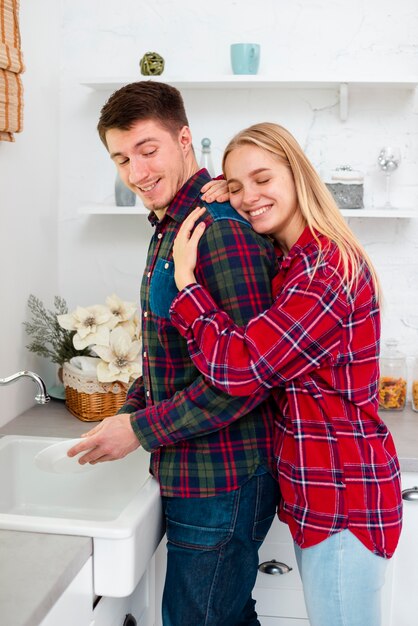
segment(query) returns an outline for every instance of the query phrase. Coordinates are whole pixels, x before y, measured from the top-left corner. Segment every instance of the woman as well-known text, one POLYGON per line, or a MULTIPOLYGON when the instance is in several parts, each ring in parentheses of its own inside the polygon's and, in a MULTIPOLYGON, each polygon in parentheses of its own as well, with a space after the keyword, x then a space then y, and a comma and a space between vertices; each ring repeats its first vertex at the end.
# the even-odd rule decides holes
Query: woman
POLYGON ((194 278, 196 249, 204 228, 203 209, 196 209, 185 221, 174 246, 175 278, 180 291, 171 306, 172 321, 188 341, 190 354, 196 366, 215 386, 231 395, 249 395, 264 387, 272 389, 278 404, 276 452, 281 496, 279 518, 290 526, 311 626, 378 626, 380 622, 380 595, 388 559, 393 555, 400 535, 402 507, 399 466, 392 437, 377 413, 377 393, 380 326, 378 278, 368 257, 348 227, 322 181, 292 135, 278 125, 263 122, 240 132, 227 146, 222 163, 232 206, 251 223, 256 232, 273 237, 279 257, 279 270, 273 284, 275 300, 271 308, 249 322, 245 328, 238 328, 194 278))

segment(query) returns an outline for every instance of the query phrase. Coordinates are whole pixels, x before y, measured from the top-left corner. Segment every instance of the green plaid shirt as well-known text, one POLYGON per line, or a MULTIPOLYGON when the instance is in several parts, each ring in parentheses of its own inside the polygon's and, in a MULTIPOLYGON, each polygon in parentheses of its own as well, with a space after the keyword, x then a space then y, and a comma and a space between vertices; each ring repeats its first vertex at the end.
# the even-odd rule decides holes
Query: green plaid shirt
MULTIPOLYGON (((254 473, 260 464, 267 465, 274 473, 273 452, 273 426, 275 407, 268 390, 243 398, 233 398, 213 388, 196 369, 190 358, 186 342, 171 324, 169 307, 177 291, 174 279, 172 248, 175 237, 185 217, 197 206, 201 206, 200 189, 210 179, 206 170, 201 170, 190 179, 177 194, 160 223, 152 213, 150 219, 156 229, 150 243, 141 289, 141 306, 143 353, 143 375, 130 388, 125 404, 119 412, 129 412, 134 430, 142 446, 152 452, 151 470, 160 482, 162 496, 205 497, 236 489, 254 473)), ((207 204, 207 212, 203 217, 207 227, 199 245, 196 279, 208 289, 219 305, 229 313, 238 324, 244 324, 271 305, 271 281, 276 269, 275 252, 268 241, 254 232, 246 221, 227 204, 207 204)))

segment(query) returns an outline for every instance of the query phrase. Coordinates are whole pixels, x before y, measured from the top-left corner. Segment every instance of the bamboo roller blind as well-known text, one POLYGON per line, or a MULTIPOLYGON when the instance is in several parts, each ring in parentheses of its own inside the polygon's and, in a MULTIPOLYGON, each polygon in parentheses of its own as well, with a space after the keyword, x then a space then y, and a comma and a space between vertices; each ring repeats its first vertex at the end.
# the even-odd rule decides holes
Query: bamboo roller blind
POLYGON ((23 126, 23 89, 20 74, 25 70, 22 57, 19 26, 19 0, 0 0, 0 140, 7 141, 14 141, 13 133, 21 131, 23 126))

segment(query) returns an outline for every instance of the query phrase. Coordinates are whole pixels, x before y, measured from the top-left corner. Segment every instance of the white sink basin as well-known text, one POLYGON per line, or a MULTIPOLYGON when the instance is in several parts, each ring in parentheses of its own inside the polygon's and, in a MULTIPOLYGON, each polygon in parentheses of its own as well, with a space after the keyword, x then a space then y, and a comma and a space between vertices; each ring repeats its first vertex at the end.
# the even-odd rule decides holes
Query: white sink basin
POLYGON ((99 595, 120 597, 128 595, 132 592, 141 578, 163 534, 161 508, 158 483, 148 473, 149 454, 140 448, 121 460, 98 464, 90 472, 69 474, 56 474, 41 470, 34 464, 34 457, 42 449, 63 439, 9 435, 0 438, 0 529, 61 534, 89 536, 93 538, 94 549, 93 560, 95 593, 99 595))

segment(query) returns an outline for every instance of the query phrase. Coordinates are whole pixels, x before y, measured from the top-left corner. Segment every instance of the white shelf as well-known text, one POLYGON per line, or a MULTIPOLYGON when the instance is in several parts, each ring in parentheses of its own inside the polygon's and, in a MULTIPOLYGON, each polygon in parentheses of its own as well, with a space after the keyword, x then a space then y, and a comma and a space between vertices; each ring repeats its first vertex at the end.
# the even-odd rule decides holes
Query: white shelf
POLYGON ((418 218, 418 209, 402 208, 387 209, 381 208, 365 208, 363 209, 347 209, 341 210, 342 215, 349 218, 374 218, 381 219, 385 218, 394 219, 409 219, 418 218))
POLYGON ((118 78, 87 78, 82 80, 81 84, 97 91, 110 91, 115 90, 131 82, 146 80, 154 80, 166 82, 181 89, 213 89, 234 88, 238 89, 257 88, 272 88, 301 89, 305 88, 326 89, 339 89, 342 84, 355 88, 370 88, 401 89, 414 90, 418 84, 418 76, 401 79, 395 77, 391 80, 386 78, 382 80, 374 78, 366 78, 362 79, 344 76, 338 79, 320 76, 307 78, 287 77, 281 77, 258 74, 256 75, 226 75, 190 78, 171 77, 163 75, 155 77, 145 77, 141 75, 124 79, 118 78))
POLYGON ((391 80, 372 77, 360 78, 342 76, 340 80, 333 78, 321 76, 315 76, 298 78, 294 76, 288 77, 280 76, 256 75, 225 75, 208 77, 182 78, 162 76, 152 77, 137 76, 129 79, 111 78, 82 79, 81 84, 97 91, 114 91, 131 82, 150 80, 161 80, 181 89, 251 89, 255 88, 306 89, 339 89, 339 112, 341 121, 346 121, 348 117, 349 89, 355 89, 374 88, 415 90, 418 83, 418 76, 401 79, 396 77, 391 80))
POLYGON ((116 206, 115 204, 103 203, 89 203, 78 208, 78 213, 82 215, 149 215, 149 211, 144 206, 140 204, 133 206, 116 206))
MULTIPOLYGON (((396 218, 401 219, 409 219, 418 218, 418 209, 407 209, 403 208, 395 209, 371 208, 363 208, 365 209, 341 210, 342 215, 348 218, 375 218, 379 219, 386 218, 392 219, 396 218)), ((82 206, 78 209, 78 213, 84 215, 149 215, 149 211, 144 206, 140 204, 130 207, 122 207, 107 203, 91 203, 82 206)))

